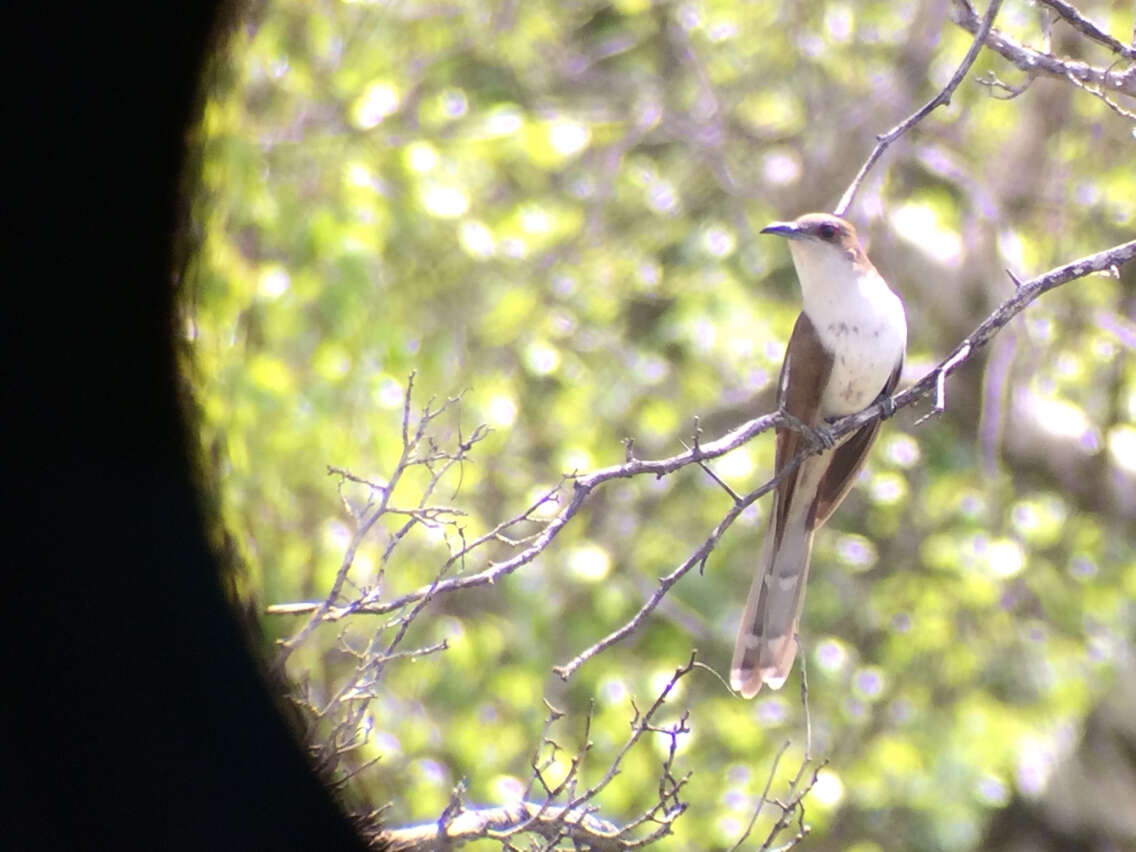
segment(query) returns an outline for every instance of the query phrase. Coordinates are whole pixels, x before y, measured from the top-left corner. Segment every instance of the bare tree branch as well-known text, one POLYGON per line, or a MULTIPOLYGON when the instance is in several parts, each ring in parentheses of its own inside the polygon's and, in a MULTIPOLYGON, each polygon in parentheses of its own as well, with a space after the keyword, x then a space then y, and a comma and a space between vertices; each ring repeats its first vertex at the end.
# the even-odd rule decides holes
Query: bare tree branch
POLYGON ((619 827, 595 816, 586 808, 570 809, 564 806, 551 806, 525 801, 519 801, 509 805, 464 810, 441 826, 440 822, 383 831, 377 839, 378 845, 401 852, 445 848, 475 839, 488 837, 497 832, 517 830, 519 826, 549 840, 569 839, 594 850, 620 850, 629 848, 616 838, 619 827))
POLYGON ((990 31, 994 20, 1003 0, 991 0, 988 9, 975 33, 975 37, 967 53, 944 88, 922 107, 898 125, 877 137, 877 145, 841 198, 834 212, 839 216, 843 216, 850 206, 855 195, 867 174, 883 153, 890 145, 939 106, 948 105, 952 94, 964 78, 977 58, 986 36, 990 31))
POLYGON ((975 78, 975 82, 987 88, 992 98, 1000 100, 1011 100, 1019 96, 1029 89, 1037 77, 1036 71, 1028 74, 1024 82, 1016 86, 1002 81, 992 70, 985 75, 980 75, 975 78))
POLYGON ((1066 76, 1071 83, 1087 92, 1100 100, 1114 112, 1123 117, 1136 122, 1136 113, 1127 110, 1111 99, 1098 87, 1091 86, 1080 79, 1070 71, 1066 76))
POLYGON ((1136 60, 1136 48, 1124 44, 1110 35, 1087 18, 1077 9, 1073 5, 1062 0, 1038 0, 1040 2, 1054 10, 1059 16, 1081 33, 1107 47, 1112 51, 1129 60, 1136 60))
MULTIPOLYGON (((569 501, 531 542, 525 549, 506 561, 491 564, 483 570, 474 574, 445 580, 439 586, 440 593, 488 585, 528 563, 545 550, 558 533, 579 510, 591 492, 608 481, 647 474, 662 477, 695 463, 719 457, 744 444, 757 435, 774 428, 794 428, 783 413, 775 412, 748 421, 717 440, 706 443, 699 442, 682 453, 659 460, 630 459, 622 464, 603 468, 588 474, 565 477, 572 482, 572 495, 569 501)), ((339 610, 322 602, 295 603, 268 607, 268 613, 297 615, 322 610, 322 615, 332 619, 355 613, 380 614, 399 609, 420 599, 425 590, 421 589, 387 601, 370 601, 362 605, 354 604, 339 610)), ((563 481, 525 512, 530 515, 536 507, 555 498, 563 487, 563 481)), ((519 515, 496 529, 505 528, 517 522, 519 515)), ((484 535, 478 542, 486 540, 484 535)))
MULTIPOLYGON (((1015 293, 979 324, 969 336, 959 343, 948 357, 913 385, 891 398, 897 410, 929 395, 938 388, 941 374, 948 374, 971 357, 1017 315, 1043 294, 1061 285, 1096 272, 1116 269, 1136 258, 1136 239, 1064 264, 1021 284, 1015 293)), ((841 419, 832 425, 832 433, 838 437, 874 419, 883 412, 883 406, 878 401, 863 411, 841 419)), ((936 408, 934 413, 940 413, 942 409, 936 408)))
POLYGON ((815 768, 808 782, 794 795, 810 762, 806 760, 801 765, 789 785, 790 797, 785 802, 775 801, 782 811, 759 850, 770 850, 780 834, 788 827, 796 814, 798 825, 798 831, 787 843, 778 847, 778 852, 794 848, 808 835, 809 827, 804 824, 805 809, 802 802, 817 782, 820 770, 826 766, 828 761, 824 761, 815 768))
MULTIPOLYGON (((547 765, 534 759, 532 781, 538 782, 546 795, 543 803, 530 800, 535 785, 531 782, 523 800, 501 807, 467 808, 462 801, 463 788, 460 784, 439 819, 433 823, 381 831, 375 838, 375 844, 398 850, 434 850, 485 837, 505 843, 519 835, 534 834, 548 841, 544 848, 554 849, 562 839, 582 848, 611 852, 645 847, 671 832, 671 825, 688 807, 678 796, 690 777, 688 773, 680 778, 673 775, 678 738, 690 733, 686 712, 671 726, 660 727, 654 721, 676 684, 696 667, 696 654, 692 654, 688 662, 677 669, 645 712, 632 703, 631 733, 596 782, 577 795, 573 792, 579 780, 584 755, 590 750, 590 714, 584 734, 584 745, 571 760, 566 776, 556 786, 547 785, 542 774, 547 765), (657 800, 623 827, 595 815, 593 800, 617 778, 624 759, 646 733, 658 733, 670 738, 668 753, 660 768, 657 800), (641 830, 647 825, 654 827, 642 834, 641 830)), ((561 750, 549 736, 550 727, 564 715, 551 706, 541 739, 556 752, 561 750)))
MULTIPOLYGON (((1078 81, 1101 91, 1110 90, 1132 97, 1136 97, 1136 66, 1120 71, 1090 65, 1084 62, 1058 58, 1026 46, 996 30, 991 29, 985 38, 985 45, 999 54, 1023 71, 1078 81)), ((950 15, 952 21, 973 34, 977 34, 983 25, 968 0, 955 0, 950 15)))
POLYGON ((778 474, 734 503, 710 534, 694 552, 676 568, 658 581, 658 587, 630 620, 579 654, 564 665, 554 667, 553 671, 564 680, 568 680, 580 666, 590 659, 633 633, 647 616, 657 607, 671 588, 696 565, 702 566, 725 531, 747 507, 774 488, 780 480, 797 468, 809 452, 804 450, 788 462, 778 474))
MULTIPOLYGON (((431 443, 421 452, 430 425, 441 414, 458 402, 458 398, 450 398, 437 408, 432 408, 433 398, 428 401, 415 426, 411 430, 411 408, 415 375, 412 371, 408 381, 401 418, 402 450, 388 482, 380 484, 352 477, 354 481, 364 483, 369 487, 371 499, 378 494, 378 506, 369 502, 356 516, 356 529, 345 551, 331 588, 324 599, 307 611, 311 616, 300 631, 279 644, 278 666, 283 666, 291 652, 309 637, 313 630, 326 620, 329 612, 339 597, 355 559, 358 548, 379 519, 392 511, 391 496, 404 472, 411 467, 422 464, 432 475, 415 510, 429 514, 427 503, 443 476, 456 464, 460 463, 471 446, 485 436, 486 432, 481 426, 468 440, 461 442, 458 453, 439 452, 431 443)), ((411 512, 411 516, 391 537, 383 553, 384 564, 399 542, 422 519, 411 512)))

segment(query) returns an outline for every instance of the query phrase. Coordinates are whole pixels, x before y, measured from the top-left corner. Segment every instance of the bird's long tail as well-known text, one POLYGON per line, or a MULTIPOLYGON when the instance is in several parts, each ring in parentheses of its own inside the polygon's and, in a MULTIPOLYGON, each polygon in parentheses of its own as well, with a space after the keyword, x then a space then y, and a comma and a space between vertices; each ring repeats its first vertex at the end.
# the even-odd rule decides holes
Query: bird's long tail
POLYGON ((791 499, 793 503, 784 516, 784 529, 780 535, 775 534, 778 514, 775 504, 737 637, 731 668, 731 686, 746 698, 752 698, 765 683, 775 690, 781 687, 791 671, 798 647, 797 636, 810 562, 813 533, 809 508, 815 497, 815 488, 797 486, 791 499))

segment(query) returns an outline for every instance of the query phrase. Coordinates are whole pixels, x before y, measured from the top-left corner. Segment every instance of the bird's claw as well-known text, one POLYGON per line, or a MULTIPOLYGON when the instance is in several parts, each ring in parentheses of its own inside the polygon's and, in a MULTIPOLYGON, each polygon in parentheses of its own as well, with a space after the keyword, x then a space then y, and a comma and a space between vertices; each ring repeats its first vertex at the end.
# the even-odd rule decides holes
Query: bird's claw
POLYGON ((836 445, 836 440, 830 428, 823 424, 811 425, 804 422, 787 411, 781 410, 782 414, 790 428, 802 435, 815 447, 824 450, 830 450, 836 445))
POLYGON ((881 420, 885 420, 891 418, 896 412, 896 406, 891 396, 887 395, 880 396, 879 402, 881 407, 881 420))
POLYGON ((819 424, 813 427, 809 427, 808 433, 815 443, 827 450, 831 450, 836 445, 836 439, 828 425, 819 424))

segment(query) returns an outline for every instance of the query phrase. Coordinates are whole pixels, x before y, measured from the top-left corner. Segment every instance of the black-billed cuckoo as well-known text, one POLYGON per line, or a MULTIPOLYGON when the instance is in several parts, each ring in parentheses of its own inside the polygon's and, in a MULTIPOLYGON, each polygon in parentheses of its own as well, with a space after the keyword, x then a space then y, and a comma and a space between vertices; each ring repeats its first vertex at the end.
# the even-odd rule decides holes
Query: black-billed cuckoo
MULTIPOLYGON (((803 295, 803 307, 789 341, 779 380, 780 408, 810 427, 823 429, 825 420, 860 411, 883 394, 890 395, 898 382, 904 357, 907 331, 903 304, 866 257, 851 223, 830 214, 810 213, 790 222, 775 222, 761 231, 787 237, 803 295)), ((739 630, 731 668, 731 685, 747 699, 757 694, 763 684, 779 689, 790 673, 797 651, 797 633, 802 610, 814 531, 825 522, 848 493, 876 437, 880 423, 876 420, 843 438, 821 454, 809 456, 775 488, 766 537, 739 630)), ((780 471, 809 440, 796 430, 776 429, 775 470, 780 471)))

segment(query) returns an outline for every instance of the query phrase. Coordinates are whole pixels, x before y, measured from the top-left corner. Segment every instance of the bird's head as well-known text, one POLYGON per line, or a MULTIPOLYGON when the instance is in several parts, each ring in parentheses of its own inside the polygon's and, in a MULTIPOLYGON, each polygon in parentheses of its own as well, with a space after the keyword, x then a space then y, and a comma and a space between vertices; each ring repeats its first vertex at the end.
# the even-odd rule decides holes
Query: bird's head
POLYGON ((855 228, 851 223, 840 217, 825 213, 807 213, 792 221, 786 222, 774 222, 762 229, 760 233, 768 233, 782 236, 795 242, 825 247, 819 250, 836 251, 854 256, 863 254, 855 228))
POLYGON ((792 221, 771 223, 760 232, 782 236, 790 240, 790 250, 799 275, 812 277, 811 272, 828 274, 851 266, 851 271, 860 272, 874 269, 861 246, 854 225, 842 218, 828 213, 807 213, 792 221))

